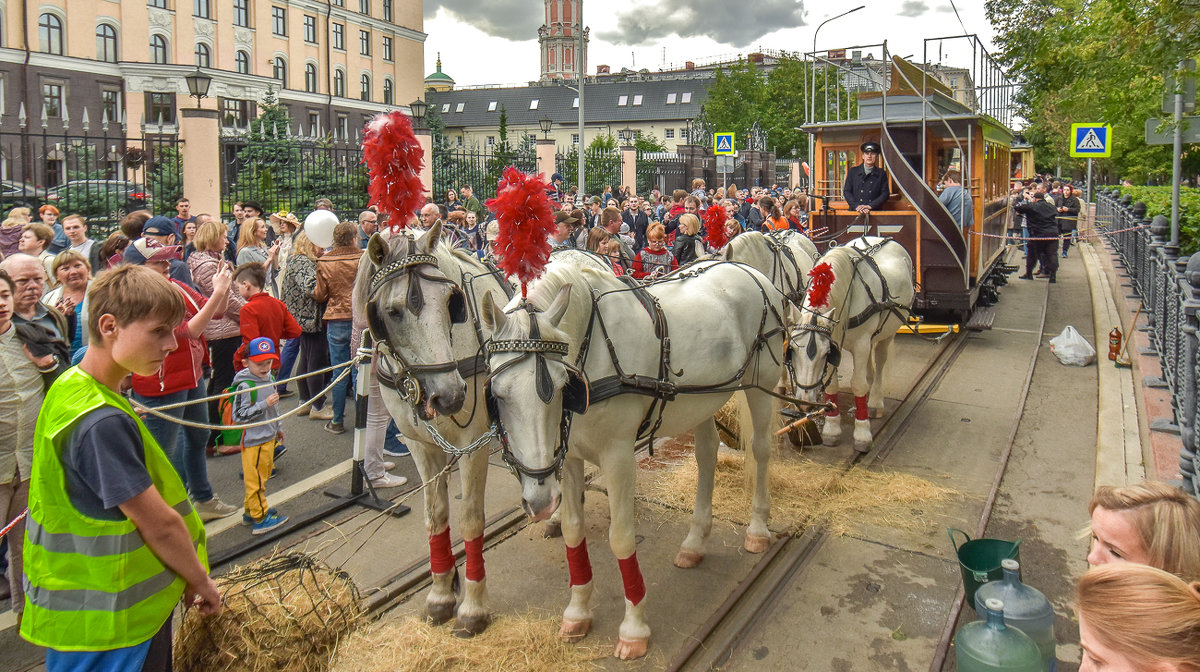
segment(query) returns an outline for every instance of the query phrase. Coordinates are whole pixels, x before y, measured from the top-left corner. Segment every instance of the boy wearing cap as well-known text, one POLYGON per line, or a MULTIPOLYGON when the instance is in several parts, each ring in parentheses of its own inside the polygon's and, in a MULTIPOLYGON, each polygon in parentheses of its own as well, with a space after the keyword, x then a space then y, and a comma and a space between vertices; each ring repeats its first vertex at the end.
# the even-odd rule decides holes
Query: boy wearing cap
POLYGON ((864 214, 880 208, 889 198, 888 182, 886 173, 878 164, 880 148, 876 142, 865 142, 860 146, 863 162, 848 171, 843 190, 843 195, 849 209, 864 214))
POLYGON ((284 437, 277 409, 279 395, 275 390, 272 369, 278 366, 279 359, 275 343, 267 336, 252 339, 246 348, 243 361, 245 368, 238 372, 233 381, 236 396, 233 402, 233 419, 236 424, 256 423, 269 420, 266 424, 245 428, 242 439, 242 465, 245 489, 245 514, 242 521, 252 524, 252 535, 262 535, 284 524, 288 519, 268 507, 265 492, 265 485, 274 468, 274 450, 284 437))

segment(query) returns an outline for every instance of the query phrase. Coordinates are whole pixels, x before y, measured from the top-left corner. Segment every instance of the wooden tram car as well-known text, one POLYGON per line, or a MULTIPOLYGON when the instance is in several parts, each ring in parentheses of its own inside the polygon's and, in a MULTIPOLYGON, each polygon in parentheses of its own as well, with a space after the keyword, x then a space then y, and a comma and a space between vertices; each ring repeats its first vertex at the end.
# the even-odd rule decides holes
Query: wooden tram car
POLYGON ((813 178, 814 209, 808 214, 815 241, 845 242, 862 235, 890 237, 901 243, 913 258, 917 291, 914 308, 923 313, 948 313, 965 320, 983 295, 987 303, 994 297, 992 278, 1003 256, 1011 212, 1007 206, 1013 133, 993 117, 977 112, 955 99, 953 91, 903 59, 892 57, 888 89, 857 93, 857 119, 812 123, 803 128, 813 136, 815 155, 813 178), (841 194, 848 170, 861 162, 860 145, 867 141, 877 142, 882 148, 881 163, 888 175, 890 199, 865 222, 846 203, 841 194), (959 168, 973 200, 974 222, 969 231, 960 227, 938 200, 938 183, 950 168, 959 168))

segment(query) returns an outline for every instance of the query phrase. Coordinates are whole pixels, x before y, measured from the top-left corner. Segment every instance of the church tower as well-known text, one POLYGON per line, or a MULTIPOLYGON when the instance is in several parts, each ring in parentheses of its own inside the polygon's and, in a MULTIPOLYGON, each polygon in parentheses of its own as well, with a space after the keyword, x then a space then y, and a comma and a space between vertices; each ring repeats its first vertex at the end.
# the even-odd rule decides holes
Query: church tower
MULTIPOLYGON (((580 27, 578 19, 581 0, 545 0, 545 23, 538 31, 540 51, 541 81, 557 79, 577 79, 579 75, 578 38, 580 27)), ((584 29, 584 40, 585 56, 588 39, 588 31, 584 29)))

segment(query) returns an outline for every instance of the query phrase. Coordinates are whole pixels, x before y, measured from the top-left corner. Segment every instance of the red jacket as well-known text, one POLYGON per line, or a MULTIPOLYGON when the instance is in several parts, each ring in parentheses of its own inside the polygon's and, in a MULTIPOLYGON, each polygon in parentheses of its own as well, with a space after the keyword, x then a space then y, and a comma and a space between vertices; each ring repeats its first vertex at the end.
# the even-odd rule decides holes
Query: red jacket
POLYGON ((145 397, 157 397, 195 388, 203 375, 203 368, 210 365, 207 343, 203 336, 191 338, 188 321, 197 314, 207 301, 200 293, 172 278, 170 281, 183 295, 185 307, 184 321, 173 331, 178 343, 177 349, 169 353, 157 373, 151 376, 132 375, 132 385, 134 392, 145 397))
MULTIPOLYGON (((280 340, 298 338, 301 334, 301 328, 284 303, 263 291, 250 297, 240 312, 240 331, 243 338, 242 349, 254 338, 263 337, 271 338, 278 353, 280 340)), ((235 357, 235 369, 239 370, 243 367, 241 349, 235 357)), ((273 363, 273 369, 279 369, 280 364, 278 360, 273 363)))

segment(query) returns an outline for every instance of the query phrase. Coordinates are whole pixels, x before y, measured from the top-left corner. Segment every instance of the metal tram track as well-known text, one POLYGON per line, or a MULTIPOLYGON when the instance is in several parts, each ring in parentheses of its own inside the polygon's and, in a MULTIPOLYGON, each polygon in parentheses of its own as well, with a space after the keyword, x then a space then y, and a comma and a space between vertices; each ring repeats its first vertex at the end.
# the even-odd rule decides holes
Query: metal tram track
MULTIPOLYGON (((771 614, 783 593, 780 589, 805 570, 809 562, 828 537, 828 532, 818 523, 779 537, 712 616, 689 638, 688 643, 664 669, 669 671, 721 669, 744 640, 754 632, 763 618, 771 614)), ((873 449, 866 453, 854 452, 841 463, 842 474, 859 465, 877 467, 887 458, 967 345, 968 332, 963 330, 943 342, 936 354, 919 374, 916 381, 899 405, 888 417, 875 436, 873 449)))

